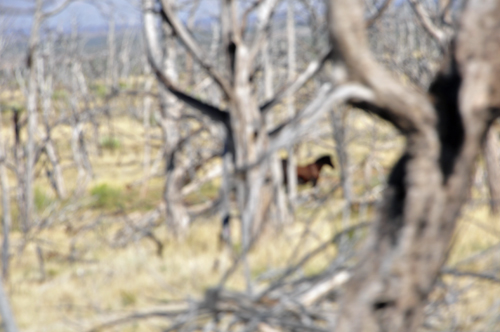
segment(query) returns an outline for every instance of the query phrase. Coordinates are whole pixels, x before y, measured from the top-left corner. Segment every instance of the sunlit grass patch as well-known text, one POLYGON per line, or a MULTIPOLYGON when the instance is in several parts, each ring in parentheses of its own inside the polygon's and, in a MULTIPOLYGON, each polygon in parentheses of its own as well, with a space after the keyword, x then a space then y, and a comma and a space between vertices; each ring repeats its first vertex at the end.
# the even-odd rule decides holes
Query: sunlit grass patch
POLYGON ((54 202, 54 197, 47 192, 47 188, 43 188, 39 186, 35 186, 34 191, 34 199, 35 207, 38 212, 41 212, 46 208, 52 203, 54 202))
POLYGON ((119 139, 116 137, 106 136, 102 138, 100 144, 103 149, 113 152, 117 150, 121 147, 121 143, 119 139))
POLYGON ((105 183, 101 183, 91 188, 90 193, 93 199, 92 207, 99 209, 110 209, 123 208, 124 206, 123 196, 122 189, 105 183))

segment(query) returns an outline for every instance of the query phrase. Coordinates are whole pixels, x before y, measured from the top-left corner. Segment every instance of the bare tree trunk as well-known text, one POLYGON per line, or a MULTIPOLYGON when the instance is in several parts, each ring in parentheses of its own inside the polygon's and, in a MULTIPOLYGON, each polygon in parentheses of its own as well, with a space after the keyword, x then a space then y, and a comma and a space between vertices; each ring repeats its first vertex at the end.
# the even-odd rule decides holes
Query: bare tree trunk
POLYGON ((45 129, 45 134, 40 137, 44 136, 45 146, 44 150, 52 166, 53 171, 52 171, 51 176, 54 188, 57 195, 60 199, 64 199, 66 196, 66 192, 64 183, 64 179, 62 175, 62 169, 59 163, 55 147, 51 137, 51 127, 49 123, 49 117, 52 112, 53 77, 53 64, 52 39, 50 36, 48 42, 45 44, 46 48, 45 54, 48 60, 47 69, 47 73, 45 74, 44 66, 42 57, 39 66, 39 81, 41 85, 41 94, 43 114, 43 121, 45 129))
POLYGON ((144 85, 145 96, 143 102, 143 118, 144 140, 144 150, 143 165, 144 173, 146 177, 150 175, 151 153, 150 136, 151 124, 151 107, 154 99, 150 95, 154 78, 150 77, 151 73, 151 69, 145 58, 144 63, 144 74, 146 78, 145 87, 144 85))
POLYGON ((430 86, 428 93, 417 88, 405 86, 383 69, 374 59, 367 45, 362 0, 330 0, 328 9, 330 38, 333 48, 332 58, 339 77, 357 80, 372 89, 373 97, 351 101, 354 105, 378 115, 394 124, 406 137, 407 145, 404 154, 392 170, 384 196, 365 249, 352 278, 344 288, 343 301, 336 330, 340 332, 371 331, 416 331, 422 323, 426 303, 448 254, 456 222, 462 206, 466 202, 475 164, 491 122, 500 115, 500 96, 492 92, 500 89, 499 73, 500 69, 500 34, 496 23, 500 21, 500 3, 496 0, 469 1, 462 19, 455 47, 450 48, 448 59, 430 86))
MULTIPOLYGON (((287 13, 287 27, 288 55, 288 79, 290 82, 294 79, 296 70, 296 57, 295 34, 294 1, 288 0, 287 13)), ((294 152, 294 145, 288 147, 287 174, 288 198, 289 204, 292 214, 295 209, 297 190, 297 169, 296 171, 297 164, 294 152)), ((289 118, 293 118, 295 115, 295 99, 292 93, 287 96, 287 109, 289 118)))
POLYGON ((3 286, 3 282, 0 282, 0 313, 3 321, 3 325, 5 329, 6 332, 16 332, 18 331, 11 308, 9 302, 8 298, 3 286))
MULTIPOLYGON (((190 219, 186 207, 184 206, 181 191, 184 175, 181 167, 176 167, 179 162, 179 153, 176 151, 180 138, 177 122, 180 116, 180 107, 176 97, 167 92, 162 85, 160 94, 161 116, 161 125, 166 153, 165 157, 166 169, 166 179, 163 197, 165 203, 167 218, 167 224, 175 236, 184 236, 189 225, 190 219)), ((175 37, 171 28, 166 22, 162 23, 163 33, 164 52, 160 49, 158 35, 156 31, 156 27, 154 15, 148 10, 153 7, 153 2, 149 0, 142 1, 145 9, 144 20, 144 28, 149 47, 151 54, 156 62, 163 58, 163 70, 168 78, 174 82, 177 82, 176 62, 177 57, 176 52, 175 37)))
POLYGON ((9 276, 9 263, 10 259, 9 255, 10 247, 10 237, 11 218, 10 201, 10 189, 5 165, 6 157, 3 135, 1 112, 2 113, 0 108, 0 182, 2 194, 2 231, 3 235, 2 246, 2 276, 3 280, 7 280, 9 276))
POLYGON ((38 92, 37 70, 39 63, 40 26, 42 19, 42 0, 37 0, 36 3, 29 44, 29 69, 30 67, 27 104, 28 122, 28 128, 27 155, 26 162, 25 187, 25 212, 22 221, 22 228, 24 232, 28 231, 32 222, 34 211, 33 190, 35 155, 35 138, 37 126, 38 92))
POLYGON ((498 134, 493 127, 489 130, 486 140, 484 151, 484 155, 486 166, 488 183, 488 187, 490 195, 490 200, 491 212, 494 214, 499 214, 500 210, 500 145, 498 137, 498 134))
MULTIPOLYGON (((119 55, 120 59, 121 67, 119 71, 120 74, 119 77, 126 80, 130 74, 130 67, 131 52, 133 41, 133 30, 128 26, 125 32, 124 32, 122 45, 121 46, 119 55)), ((118 72, 118 68, 116 71, 118 72)))
POLYGON ((23 225, 23 220, 26 220, 26 194, 25 190, 26 188, 25 184, 26 178, 26 164, 24 161, 25 155, 20 136, 20 110, 14 110, 13 113, 13 119, 12 119, 14 131, 14 160, 16 168, 16 174, 17 182, 16 195, 21 225, 23 225))
MULTIPOLYGON (((263 54, 262 52, 263 57, 264 75, 264 94, 265 100, 269 100, 273 97, 274 93, 273 84, 273 66, 271 61, 272 55, 272 49, 271 45, 272 45, 271 33, 269 33, 269 37, 266 40, 263 46, 263 54)), ((274 124, 273 119, 270 119, 270 124, 274 124)))
MULTIPOLYGON (((195 83, 195 75, 193 59, 192 55, 188 52, 186 54, 186 58, 185 62, 186 66, 186 72, 188 76, 187 85, 188 86, 193 86, 195 83)), ((194 28, 196 9, 197 11, 200 1, 201 0, 196 0, 191 6, 192 6, 189 12, 189 14, 187 22, 187 27, 192 33, 194 28)))
MULTIPOLYGON (((164 197, 167 209, 167 221, 173 232, 177 236, 185 236, 189 226, 190 219, 181 194, 181 189, 183 182, 184 173, 182 167, 179 167, 180 159, 180 153, 176 150, 180 139, 179 122, 181 107, 176 98, 164 90, 161 97, 162 111, 162 127, 164 131, 166 150, 166 179, 164 197)), ((165 51, 164 52, 164 69, 169 78, 177 82, 176 62, 177 58, 175 37, 170 27, 164 22, 163 27, 165 51)))
MULTIPOLYGON (((287 201, 285 193, 283 190, 283 180, 284 176, 283 172, 281 159, 278 155, 274 154, 271 159, 271 170, 273 185, 274 208, 275 208, 277 223, 282 224, 290 218, 287 208, 287 201)), ((266 101, 271 99, 274 95, 273 82, 273 69, 271 60, 272 56, 272 39, 270 42, 271 34, 270 31, 262 47, 262 52, 264 72, 264 98, 266 101)), ((274 128, 275 124, 274 118, 272 117, 273 113, 269 113, 266 122, 268 129, 274 128)))
POLYGON ((116 60, 116 48, 115 25, 115 19, 114 15, 109 16, 108 29, 108 56, 107 65, 108 85, 114 90, 118 89, 118 82, 116 60))
MULTIPOLYGON (((348 114, 348 110, 346 106, 341 106, 330 111, 330 117, 334 135, 334 140, 336 144, 336 150, 338 158, 338 165, 340 169, 340 178, 345 202, 342 214, 342 227, 346 228, 350 225, 352 198, 352 188, 349 170, 349 162, 347 150, 346 125, 346 118, 348 114)), ((341 247, 344 245, 344 240, 347 238, 342 236, 341 247)))

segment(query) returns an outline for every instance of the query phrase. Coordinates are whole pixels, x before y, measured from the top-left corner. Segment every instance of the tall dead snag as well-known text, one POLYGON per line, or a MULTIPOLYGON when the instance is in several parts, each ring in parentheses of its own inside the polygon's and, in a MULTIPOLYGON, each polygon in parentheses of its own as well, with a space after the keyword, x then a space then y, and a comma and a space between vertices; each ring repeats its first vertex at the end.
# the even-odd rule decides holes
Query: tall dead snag
MULTIPOLYGON (((166 91, 165 87, 161 87, 160 96, 160 112, 159 116, 164 142, 166 170, 166 179, 163 197, 165 204, 168 226, 176 236, 182 236, 186 232, 189 225, 189 216, 187 210, 182 201, 181 188, 184 178, 184 168, 178 167, 179 158, 177 148, 179 144, 180 138, 177 121, 180 116, 180 107, 176 97, 166 91)), ((175 43, 174 30, 165 22, 161 25, 162 29, 162 39, 163 43, 161 45, 157 29, 158 25, 153 10, 154 1, 145 0, 144 5, 145 10, 144 17, 144 29, 148 44, 149 52, 153 58, 155 64, 159 64, 167 79, 173 82, 177 82, 175 43)))
MULTIPOLYGON (((295 75, 296 67, 295 22, 294 3, 292 0, 288 0, 287 7, 287 41, 288 43, 287 54, 288 59, 287 70, 288 81, 292 81, 295 75)), ((297 169, 296 171, 297 162, 294 153, 294 146, 290 145, 288 148, 288 155, 287 162, 288 164, 286 177, 287 179, 288 199, 290 208, 292 212, 295 210, 295 206, 297 193, 297 169)), ((293 118, 295 114, 295 99, 294 94, 289 94, 287 97, 287 109, 289 118, 293 118)))
POLYGON ((363 19, 363 2, 359 0, 330 0, 328 10, 330 39, 334 49, 332 61, 339 66, 345 66, 349 79, 358 81, 371 89, 376 97, 370 100, 350 100, 354 105, 377 114, 397 127, 407 138, 405 152, 392 171, 364 253, 353 277, 346 286, 337 331, 415 331, 422 322, 424 305, 446 259, 458 215, 462 205, 466 202, 475 163, 490 124, 499 113, 500 105, 500 31, 497 26, 500 19, 500 0, 469 0, 463 15, 456 43, 450 49, 448 58, 427 92, 401 84, 375 62, 368 48, 363 19))
MULTIPOLYGON (((318 119, 332 104, 341 102, 353 95, 369 95, 366 89, 360 88, 359 84, 340 87, 325 83, 316 99, 290 120, 277 126, 274 130, 267 131, 264 120, 268 111, 285 97, 295 93, 322 68, 328 56, 323 56, 320 60, 310 63, 305 70, 262 105, 258 105, 257 91, 253 84, 254 75, 257 69, 255 64, 257 56, 261 51, 268 34, 272 17, 279 0, 265 0, 256 2, 240 17, 242 1, 221 0, 220 18, 222 42, 225 58, 223 70, 219 70, 214 59, 210 59, 207 54, 176 15, 169 0, 162 0, 160 12, 164 21, 168 23, 177 37, 194 59, 219 88, 225 100, 227 111, 190 96, 186 91, 182 91, 161 67, 151 40, 154 33, 154 25, 144 23, 148 41, 149 59, 155 74, 164 87, 180 100, 224 127, 226 132, 226 152, 231 155, 234 166, 234 181, 230 189, 235 188, 241 222, 242 254, 241 258, 247 278, 247 290, 251 290, 250 270, 245 257, 255 238, 270 207, 272 199, 272 186, 265 181, 269 173, 268 157, 279 149, 289 146, 304 136, 318 119), (254 9, 257 13, 257 19, 252 29, 245 29, 246 18, 254 9), (247 30, 251 31, 252 36, 244 36, 247 30)), ((153 9, 147 6, 145 17, 153 18, 153 9)), ((229 220, 227 215, 224 220, 229 220)))
POLYGON ((35 9, 29 42, 29 52, 27 62, 29 70, 28 97, 27 95, 28 137, 26 151, 26 170, 24 182, 24 211, 21 211, 21 223, 23 231, 27 232, 32 221, 34 209, 34 197, 33 188, 36 147, 35 146, 35 136, 37 128, 38 94, 39 87, 37 77, 37 72, 40 54, 39 48, 40 40, 40 27, 43 19, 42 4, 42 0, 35 1, 35 9))
MULTIPOLYGON (((166 204, 167 212, 167 222, 170 227, 177 236, 183 236, 187 231, 190 220, 187 210, 183 202, 183 198, 181 193, 182 185, 185 179, 185 169, 180 166, 180 157, 177 148, 181 138, 178 118, 180 118, 181 106, 175 97, 170 94, 168 94, 163 87, 160 95, 161 113, 161 126, 164 138, 164 142, 166 149, 166 179, 164 193, 164 200, 166 204)), ((173 31, 168 24, 163 23, 164 63, 164 69, 167 74, 174 82, 177 81, 176 60, 177 56, 176 51, 176 43, 173 31)))
POLYGON ((59 162, 56 147, 52 139, 51 134, 52 127, 50 123, 49 119, 52 114, 53 110, 52 102, 54 74, 54 63, 53 40, 53 36, 49 35, 45 44, 44 57, 40 57, 40 64, 38 68, 38 80, 41 86, 40 91, 41 95, 42 113, 42 119, 45 132, 43 133, 40 129, 40 136, 44 138, 45 144, 44 151, 52 166, 52 171, 46 171, 57 195, 60 199, 64 199, 66 196, 66 192, 64 180, 62 173, 62 168, 59 162), (48 59, 44 65, 44 58, 48 59))
POLYGON ((9 275, 9 264, 10 258, 9 254, 10 250, 10 233, 11 221, 10 198, 10 190, 6 167, 6 150, 4 145, 5 143, 3 137, 2 120, 1 113, 2 109, 0 107, 0 184, 2 196, 2 232, 3 236, 2 243, 2 279, 7 280, 9 275))
MULTIPOLYGON (((181 100, 218 122, 222 122, 227 130, 228 150, 232 155, 236 168, 241 168, 254 162, 267 143, 267 133, 263 125, 262 115, 251 85, 251 78, 254 71, 254 65, 255 59, 264 41, 271 17, 277 1, 265 1, 259 4, 259 21, 252 41, 248 43, 244 41, 243 32, 237 18, 238 8, 238 2, 230 1, 222 1, 221 24, 223 45, 226 55, 225 75, 221 74, 216 68, 211 59, 207 58, 198 44, 173 11, 171 1, 163 0, 161 8, 162 17, 172 28, 174 32, 194 58, 216 83, 221 89, 227 101, 229 112, 221 110, 193 98, 178 89, 173 81, 159 69, 158 65, 153 60, 153 66, 157 75, 166 88, 181 100)), ((250 244, 251 225, 258 224, 254 219, 262 217, 264 204, 258 198, 266 196, 261 193, 266 165, 244 170, 237 178, 236 183, 238 201, 242 218, 243 247, 247 248, 250 244)))
POLYGON ((500 143, 498 138, 498 134, 492 127, 489 131, 486 139, 484 155, 487 173, 488 181, 488 187, 490 195, 490 200, 491 212, 494 214, 499 214, 500 212, 500 143))

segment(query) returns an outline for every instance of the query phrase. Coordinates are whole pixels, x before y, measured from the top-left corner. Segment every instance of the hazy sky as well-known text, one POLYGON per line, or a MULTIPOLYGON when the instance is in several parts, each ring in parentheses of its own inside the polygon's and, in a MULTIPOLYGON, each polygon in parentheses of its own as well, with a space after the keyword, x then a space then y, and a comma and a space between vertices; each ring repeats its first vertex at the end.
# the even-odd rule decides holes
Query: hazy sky
MULTIPOLYGON (((61 28, 67 30, 71 29, 72 23, 76 20, 79 27, 84 29, 107 28, 108 16, 113 15, 118 26, 131 25, 139 25, 141 21, 140 8, 141 0, 75 0, 66 9, 56 16, 52 17, 46 24, 53 28, 61 28)), ((27 33, 30 32, 32 12, 35 0, 0 0, 0 29, 10 28, 16 30, 22 30, 27 33)), ((205 0, 201 2, 196 13, 196 17, 214 17, 218 11, 220 0, 205 0)), ((45 5, 44 11, 49 11, 66 0, 43 0, 45 5)), ((296 13, 300 19, 303 8, 298 1, 296 13)), ((278 8, 278 12, 286 12, 285 8, 286 2, 283 2, 278 8)), ((252 1, 248 0, 240 0, 242 7, 245 7, 252 1)), ((185 1, 179 0, 176 2, 181 4, 185 1)), ((181 14, 184 19, 187 16, 181 14)), ((316 4, 322 3, 319 0, 316 4)), ((190 7, 183 7, 187 9, 190 7)))
MULTIPOLYGON (((140 23, 140 14, 138 0, 92 0, 78 1, 78 0, 71 4, 63 11, 50 19, 47 23, 52 27, 60 27, 66 29, 70 29, 73 20, 76 20, 79 26, 83 28, 90 28, 105 27, 107 24, 107 15, 114 14, 117 25, 136 25, 140 23)), ((34 0, 0 0, 0 15, 4 20, 3 24, 10 28, 29 31, 31 24, 31 15, 28 10, 33 8, 34 0)), ((54 8, 59 4, 63 2, 62 0, 45 0, 47 10, 54 8)))

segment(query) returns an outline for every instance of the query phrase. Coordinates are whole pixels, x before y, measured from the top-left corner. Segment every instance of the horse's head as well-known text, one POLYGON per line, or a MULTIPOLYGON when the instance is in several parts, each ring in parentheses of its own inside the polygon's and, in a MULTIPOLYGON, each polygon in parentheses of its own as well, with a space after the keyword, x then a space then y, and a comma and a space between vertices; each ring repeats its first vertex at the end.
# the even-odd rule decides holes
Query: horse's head
POLYGON ((332 161, 330 156, 328 155, 324 155, 326 156, 323 156, 318 159, 317 159, 315 163, 319 166, 329 165, 330 167, 335 168, 335 167, 332 161))

